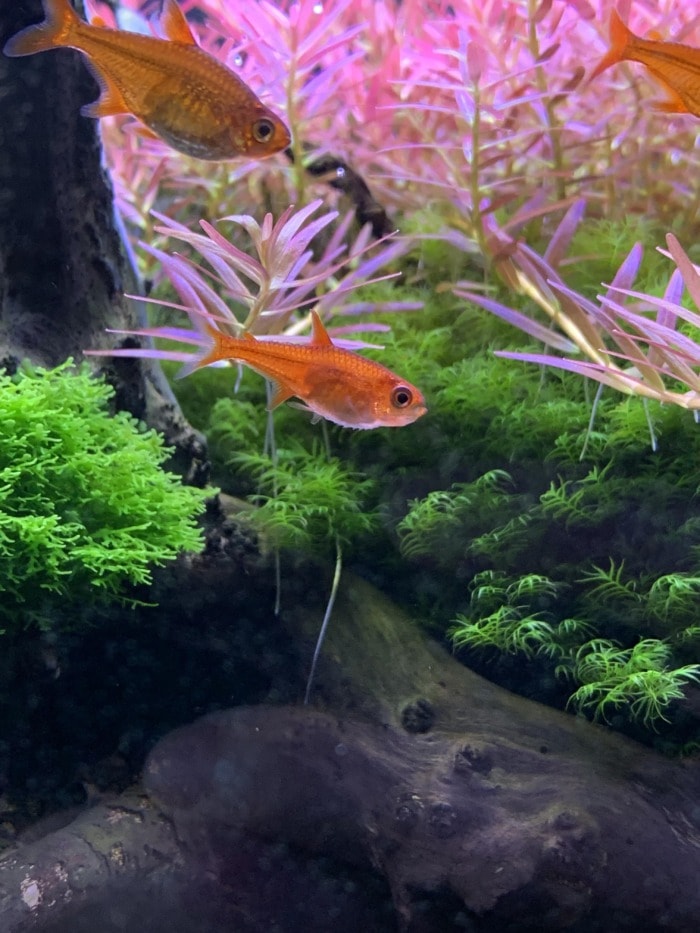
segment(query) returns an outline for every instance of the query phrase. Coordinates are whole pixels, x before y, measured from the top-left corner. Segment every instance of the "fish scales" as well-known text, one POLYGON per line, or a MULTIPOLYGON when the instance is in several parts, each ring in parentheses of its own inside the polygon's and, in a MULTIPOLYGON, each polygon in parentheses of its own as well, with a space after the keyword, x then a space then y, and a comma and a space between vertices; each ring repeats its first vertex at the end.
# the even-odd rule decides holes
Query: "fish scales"
POLYGON ((257 97, 238 76, 198 47, 182 43, 154 44, 151 38, 137 34, 129 34, 129 49, 124 49, 120 32, 82 24, 69 35, 70 46, 92 57, 99 55, 99 69, 114 79, 135 116, 143 103, 143 96, 165 80, 172 82, 173 91, 189 88, 191 99, 207 94, 225 110, 238 103, 258 102, 257 97), (177 59, 173 59, 174 46, 176 46, 177 59), (135 77, 140 82, 137 87, 134 83, 135 77))

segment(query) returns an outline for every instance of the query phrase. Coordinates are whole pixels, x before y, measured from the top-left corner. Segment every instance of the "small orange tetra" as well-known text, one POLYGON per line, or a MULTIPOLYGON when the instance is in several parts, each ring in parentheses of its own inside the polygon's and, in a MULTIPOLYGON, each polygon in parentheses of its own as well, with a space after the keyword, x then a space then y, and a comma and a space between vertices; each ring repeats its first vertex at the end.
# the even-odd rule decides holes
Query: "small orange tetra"
POLYGON ((237 75, 199 47, 182 12, 174 0, 164 0, 161 22, 165 39, 90 24, 81 19, 67 0, 43 0, 46 21, 23 29, 6 43, 4 51, 9 57, 24 56, 60 47, 70 47, 82 52, 101 89, 98 101, 81 108, 84 115, 97 118, 126 113, 134 115, 159 137, 177 150, 193 157, 210 160, 225 160, 240 156, 263 158, 286 148, 290 142, 289 131, 282 121, 266 107, 237 75))

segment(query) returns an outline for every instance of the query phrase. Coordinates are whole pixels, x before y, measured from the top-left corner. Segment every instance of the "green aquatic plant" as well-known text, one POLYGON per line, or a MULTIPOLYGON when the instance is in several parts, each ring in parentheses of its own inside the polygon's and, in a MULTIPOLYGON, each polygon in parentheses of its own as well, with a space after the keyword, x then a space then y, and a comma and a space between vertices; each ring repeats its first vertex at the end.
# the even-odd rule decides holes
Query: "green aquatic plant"
POLYGON ((330 458, 319 443, 310 451, 299 444, 293 443, 286 447, 280 447, 274 456, 260 453, 239 453, 232 458, 232 464, 243 469, 256 481, 258 490, 251 498, 258 506, 249 519, 262 530, 270 543, 279 548, 296 548, 312 554, 325 554, 329 544, 338 540, 349 547, 377 527, 377 514, 365 510, 364 504, 372 485, 371 481, 348 470, 336 459, 330 458))
POLYGON ((470 587, 471 593, 468 613, 458 615, 448 634, 456 648, 492 648, 507 654, 520 653, 529 658, 539 654, 558 659, 567 653, 572 641, 588 634, 591 628, 585 623, 569 618, 556 625, 544 617, 548 606, 554 603, 562 588, 544 575, 531 573, 510 581, 503 572, 483 571, 475 575, 470 587))
POLYGON ((160 437, 124 412, 111 416, 107 410, 114 394, 112 387, 92 377, 87 369, 74 371, 69 362, 52 371, 25 368, 15 376, 0 375, 0 578, 1 582, 0 621, 7 632, 32 623, 44 628, 79 624, 85 610, 115 599, 131 605, 138 601, 124 586, 150 583, 152 567, 172 559, 183 550, 200 550, 202 537, 195 520, 208 493, 182 484, 178 477, 161 469, 169 454, 160 437))
POLYGON ((332 584, 314 651, 306 686, 304 702, 308 704, 317 665, 337 594, 343 567, 343 549, 352 547, 377 527, 377 513, 364 507, 364 502, 373 484, 371 480, 349 472, 318 443, 311 451, 296 443, 289 448, 273 448, 271 454, 241 453, 232 458, 233 464, 241 467, 258 482, 259 491, 251 498, 260 505, 250 516, 252 523, 260 529, 276 550, 277 593, 276 612, 279 612, 281 581, 279 558, 279 548, 298 548, 309 553, 326 555, 329 545, 335 546, 335 560, 332 584))
MULTIPOLYGON (((673 668, 673 646, 660 638, 646 638, 627 648, 612 640, 595 636, 595 625, 574 617, 553 621, 562 587, 540 574, 531 574, 509 581, 503 573, 483 571, 472 580, 469 613, 458 615, 448 634, 456 648, 494 649, 503 654, 520 654, 529 659, 539 656, 550 660, 558 677, 572 680, 579 685, 569 697, 568 705, 607 721, 612 711, 624 710, 629 718, 652 728, 658 720, 665 720, 670 703, 684 697, 684 689, 690 682, 700 682, 700 664, 689 664, 673 668)), ((641 598, 630 582, 622 583, 622 568, 611 563, 609 572, 596 568, 586 576, 594 584, 592 590, 599 598, 641 598)))
POLYGON ((411 500, 407 514, 396 526, 402 554, 409 559, 424 555, 433 555, 438 562, 443 564, 455 557, 455 546, 464 553, 468 550, 484 550, 489 539, 498 538, 502 541, 522 530, 526 520, 523 516, 507 517, 512 508, 513 497, 509 490, 513 482, 507 471, 495 469, 483 474, 470 483, 454 484, 450 491, 436 490, 420 500, 411 500), (496 528, 487 526, 484 531, 483 516, 506 510, 506 520, 496 528), (465 551, 463 543, 467 524, 474 534, 465 551))
POLYGON ((700 664, 691 664, 671 669, 672 653, 669 645, 658 639, 641 639, 632 648, 624 649, 612 641, 604 639, 593 639, 582 645, 575 657, 571 672, 581 685, 570 697, 569 703, 582 710, 591 709, 595 717, 607 720, 611 712, 624 707, 631 717, 651 727, 658 719, 666 720, 665 714, 672 701, 684 698, 684 686, 691 682, 700 682, 700 664))

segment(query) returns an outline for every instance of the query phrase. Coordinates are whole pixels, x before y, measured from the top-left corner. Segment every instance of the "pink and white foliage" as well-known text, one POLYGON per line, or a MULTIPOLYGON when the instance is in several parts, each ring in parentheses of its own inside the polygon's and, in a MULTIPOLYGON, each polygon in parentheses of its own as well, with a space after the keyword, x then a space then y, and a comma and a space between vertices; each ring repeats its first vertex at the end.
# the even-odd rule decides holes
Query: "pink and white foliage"
MULTIPOLYGON (((295 139, 295 151, 331 152, 359 171, 385 205, 399 210, 432 204, 461 230, 465 212, 524 202, 540 190, 549 201, 582 194, 610 211, 613 188, 616 209, 644 209, 663 200, 664 211, 680 207, 690 191, 688 159, 697 164, 692 118, 656 115, 649 103, 656 93, 646 71, 639 66, 611 68, 588 86, 580 80, 605 51, 610 0, 283 0, 181 0, 182 8, 199 12, 194 28, 203 47, 226 62, 274 109, 289 120, 295 139)), ((231 212, 234 193, 238 210, 255 214, 261 185, 282 209, 291 202, 302 203, 299 178, 281 155, 257 165, 243 162, 214 166, 171 153, 165 145, 138 138, 124 146, 124 121, 112 122, 105 132, 112 168, 132 219, 147 228, 148 205, 172 214, 169 203, 204 204, 210 217, 231 212)), ((651 29, 700 45, 700 28, 690 4, 642 1, 620 3, 621 13, 638 33, 651 29)), ((139 10, 138 0, 122 0, 122 7, 139 10)), ((99 14, 107 18, 103 5, 92 0, 99 14)))
MULTIPOLYGON (((629 296, 636 253, 621 268, 614 287, 596 304, 567 288, 566 249, 583 215, 613 218, 642 213, 680 231, 692 222, 700 208, 700 150, 695 117, 657 113, 652 102, 660 93, 644 67, 629 63, 609 69, 589 84, 585 78, 607 48, 608 22, 613 0, 225 0, 180 0, 203 47, 233 68, 267 104, 286 118, 293 132, 296 166, 280 155, 259 164, 247 161, 214 165, 189 159, 134 131, 128 120, 103 121, 105 142, 120 207, 134 232, 151 245, 151 256, 165 257, 164 227, 171 237, 178 221, 192 228, 201 217, 280 215, 294 202, 303 209, 317 196, 333 208, 339 195, 301 173, 299 160, 325 151, 341 158, 363 177, 400 226, 403 216, 427 207, 442 220, 438 236, 462 247, 471 259, 481 254, 486 268, 496 270, 509 286, 532 297, 560 328, 549 340, 581 372, 624 389, 694 406, 693 396, 676 392, 668 378, 679 378, 692 394, 693 351, 675 325, 684 318, 675 299, 681 274, 689 288, 689 261, 678 245, 672 248, 681 273, 671 276, 664 300, 629 296), (539 256, 529 241, 531 226, 549 243, 539 256), (173 221, 154 221, 153 210, 173 221), (571 356, 574 346, 589 362, 571 356)), ((700 16, 695 5, 669 0, 617 0, 617 8, 634 33, 652 31, 700 47, 700 16)), ((546 328, 507 308, 513 322, 542 339, 546 328)), ((489 306, 486 298, 466 285, 458 293, 489 306)), ((90 0, 90 7, 107 21, 111 15, 101 0, 90 0)), ((122 0, 122 10, 140 13, 140 0, 122 0)), ((244 246, 245 225, 237 225, 236 249, 244 246)), ((285 304, 284 329, 297 326, 285 304)))

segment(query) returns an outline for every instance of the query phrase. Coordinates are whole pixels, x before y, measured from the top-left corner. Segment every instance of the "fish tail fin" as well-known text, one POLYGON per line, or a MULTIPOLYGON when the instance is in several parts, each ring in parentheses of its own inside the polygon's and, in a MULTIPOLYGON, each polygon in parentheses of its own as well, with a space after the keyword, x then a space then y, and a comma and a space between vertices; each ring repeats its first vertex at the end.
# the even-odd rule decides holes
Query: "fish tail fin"
POLYGON ((43 0, 45 18, 43 22, 25 28, 8 40, 4 47, 4 54, 10 57, 21 57, 70 44, 71 37, 76 26, 80 24, 81 19, 67 0, 43 0))
POLYGON ((205 324, 205 331, 210 342, 204 346, 195 358, 184 364, 177 375, 178 379, 189 375, 199 369, 207 366, 221 359, 221 333, 209 324, 205 324))
POLYGON ((177 378, 182 378, 217 361, 235 359, 232 354, 224 345, 224 340, 232 340, 209 323, 205 323, 204 329, 209 341, 195 358, 184 364, 181 370, 177 373, 177 378))
POLYGON ((634 40, 635 36, 624 23, 617 11, 613 8, 610 19, 610 48, 592 72, 588 80, 592 80, 609 67, 623 60, 630 42, 634 40))

